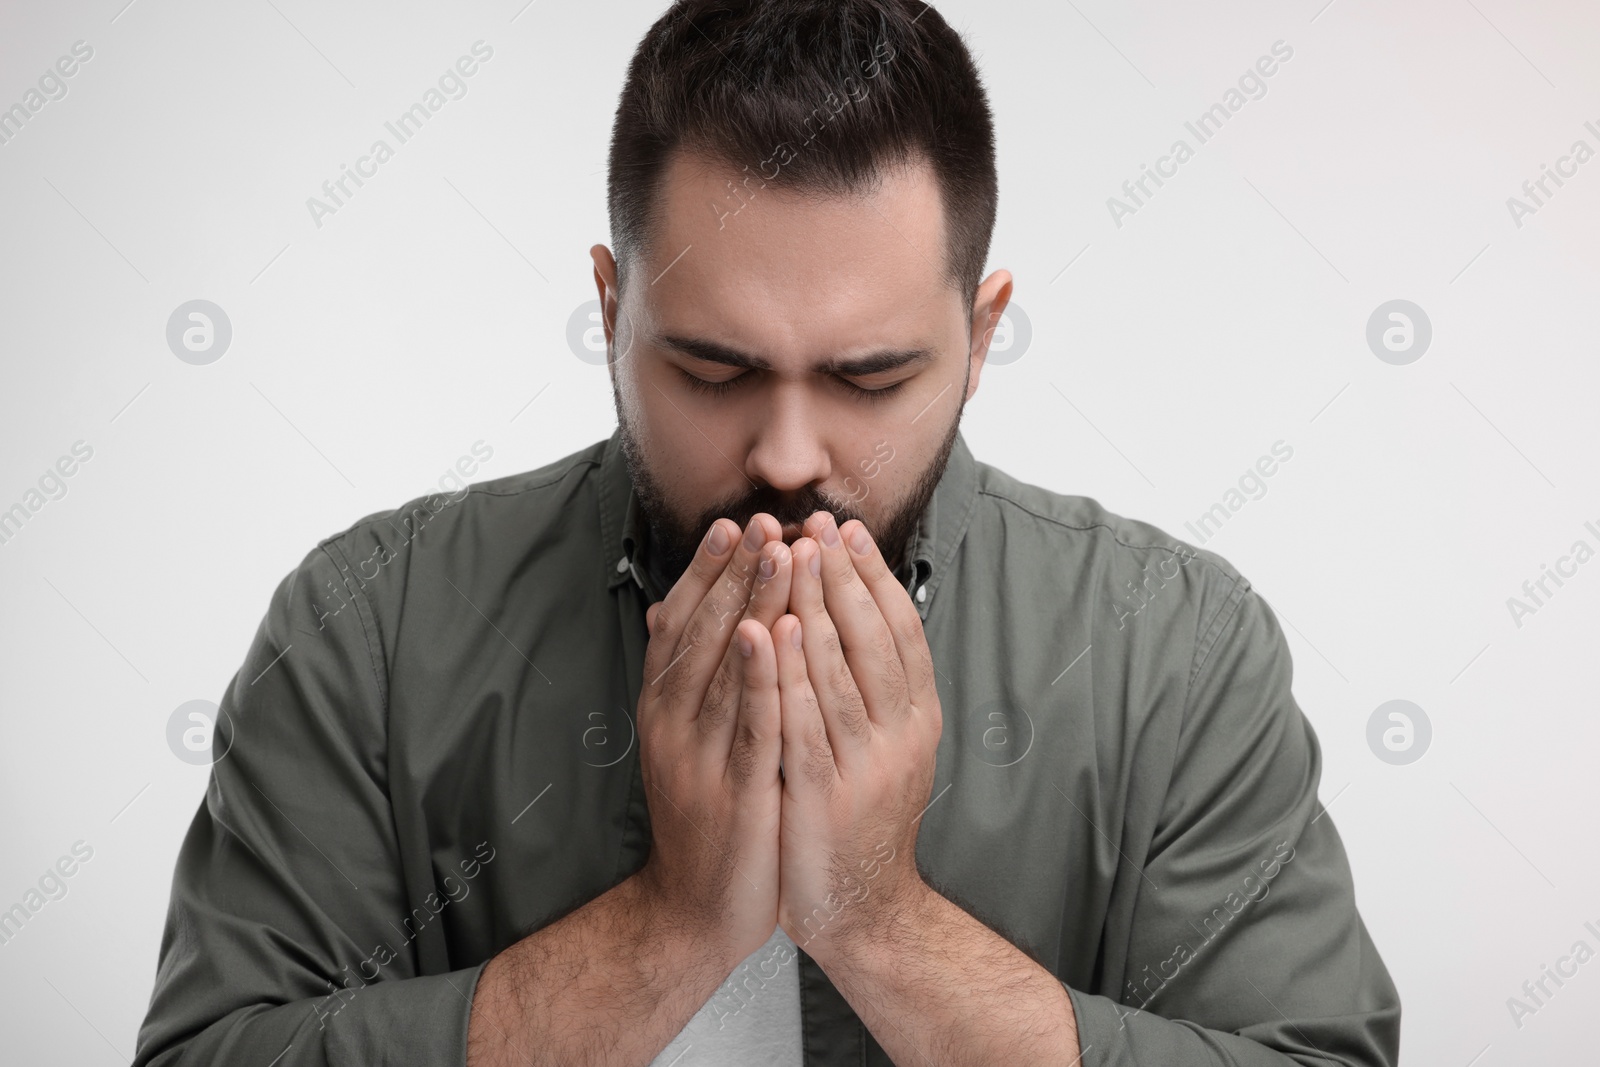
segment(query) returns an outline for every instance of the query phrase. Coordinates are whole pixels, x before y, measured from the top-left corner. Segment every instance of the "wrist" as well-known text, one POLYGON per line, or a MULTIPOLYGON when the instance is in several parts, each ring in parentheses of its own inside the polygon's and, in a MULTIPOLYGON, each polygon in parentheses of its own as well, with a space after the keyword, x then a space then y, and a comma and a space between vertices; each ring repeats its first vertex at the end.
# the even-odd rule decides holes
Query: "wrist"
POLYGON ((945 900, 918 875, 888 893, 878 894, 872 908, 861 908, 853 921, 839 925, 831 938, 818 937, 803 948, 831 975, 844 969, 870 974, 882 973, 926 941, 926 931, 937 921, 938 905, 945 900))
POLYGON ((684 908, 663 892, 648 866, 631 875, 618 885, 617 911, 632 933, 635 945, 653 947, 664 956, 693 969, 715 974, 718 981, 726 977, 744 957, 735 957, 724 933, 712 925, 694 921, 692 915, 706 915, 704 909, 684 908))

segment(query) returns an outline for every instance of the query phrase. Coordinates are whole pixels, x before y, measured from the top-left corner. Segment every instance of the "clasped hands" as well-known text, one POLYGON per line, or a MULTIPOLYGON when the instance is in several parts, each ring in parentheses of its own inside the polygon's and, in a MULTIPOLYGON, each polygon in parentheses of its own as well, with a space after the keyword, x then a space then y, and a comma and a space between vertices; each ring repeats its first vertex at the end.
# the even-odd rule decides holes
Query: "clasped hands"
POLYGON ((942 721, 932 660, 918 613, 860 520, 838 526, 828 512, 813 513, 790 549, 774 516, 758 513, 742 534, 730 519, 718 519, 673 589, 645 615, 650 634, 638 710, 642 772, 654 835, 651 855, 639 875, 652 904, 663 907, 673 928, 717 948, 730 968, 767 942, 776 924, 820 963, 860 959, 914 930, 918 909, 932 892, 915 868, 915 837, 930 794, 942 721))

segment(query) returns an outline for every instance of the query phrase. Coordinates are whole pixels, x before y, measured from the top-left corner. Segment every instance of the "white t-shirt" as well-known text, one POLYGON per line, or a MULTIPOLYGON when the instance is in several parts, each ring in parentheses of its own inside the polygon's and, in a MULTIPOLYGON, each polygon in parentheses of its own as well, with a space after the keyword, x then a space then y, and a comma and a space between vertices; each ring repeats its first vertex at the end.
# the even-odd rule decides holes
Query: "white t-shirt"
POLYGON ((726 980, 652 1062, 650 1067, 802 1067, 799 968, 796 945, 777 925, 766 943, 734 968, 726 980))

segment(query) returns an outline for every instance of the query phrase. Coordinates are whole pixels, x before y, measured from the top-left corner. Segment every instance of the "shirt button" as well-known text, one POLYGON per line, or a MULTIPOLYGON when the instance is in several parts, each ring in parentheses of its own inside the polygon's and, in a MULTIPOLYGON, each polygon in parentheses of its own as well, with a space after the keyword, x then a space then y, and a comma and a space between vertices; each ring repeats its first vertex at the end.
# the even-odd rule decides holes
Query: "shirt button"
POLYGON ((926 585, 918 587, 915 599, 920 603, 926 602, 926 585))
POLYGON ((630 563, 625 555, 617 562, 615 569, 617 573, 622 573, 627 571, 630 563))

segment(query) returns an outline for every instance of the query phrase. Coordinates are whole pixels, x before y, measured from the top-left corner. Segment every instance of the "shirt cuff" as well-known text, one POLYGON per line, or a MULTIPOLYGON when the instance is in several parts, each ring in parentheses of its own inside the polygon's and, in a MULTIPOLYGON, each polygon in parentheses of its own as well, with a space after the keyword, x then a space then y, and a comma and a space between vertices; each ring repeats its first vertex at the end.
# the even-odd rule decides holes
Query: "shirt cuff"
POLYGON ((1076 1020, 1080 1057, 1076 1067, 1150 1067, 1182 1064, 1186 1067, 1292 1067, 1295 1062, 1278 1052, 1241 1036, 1209 1030, 1189 1021, 1166 1019, 1104 996, 1084 993, 1062 983, 1069 995, 1076 1020))
MULTIPOLYGON (((421 1064, 465 1066, 468 1023, 477 982, 488 960, 475 966, 445 973, 394 980, 381 980, 336 993, 315 1003, 314 1015, 308 1024, 312 1038, 320 1037, 324 1058, 304 1062, 421 1064)), ((291 1054, 285 1062, 301 1063, 291 1054)))

